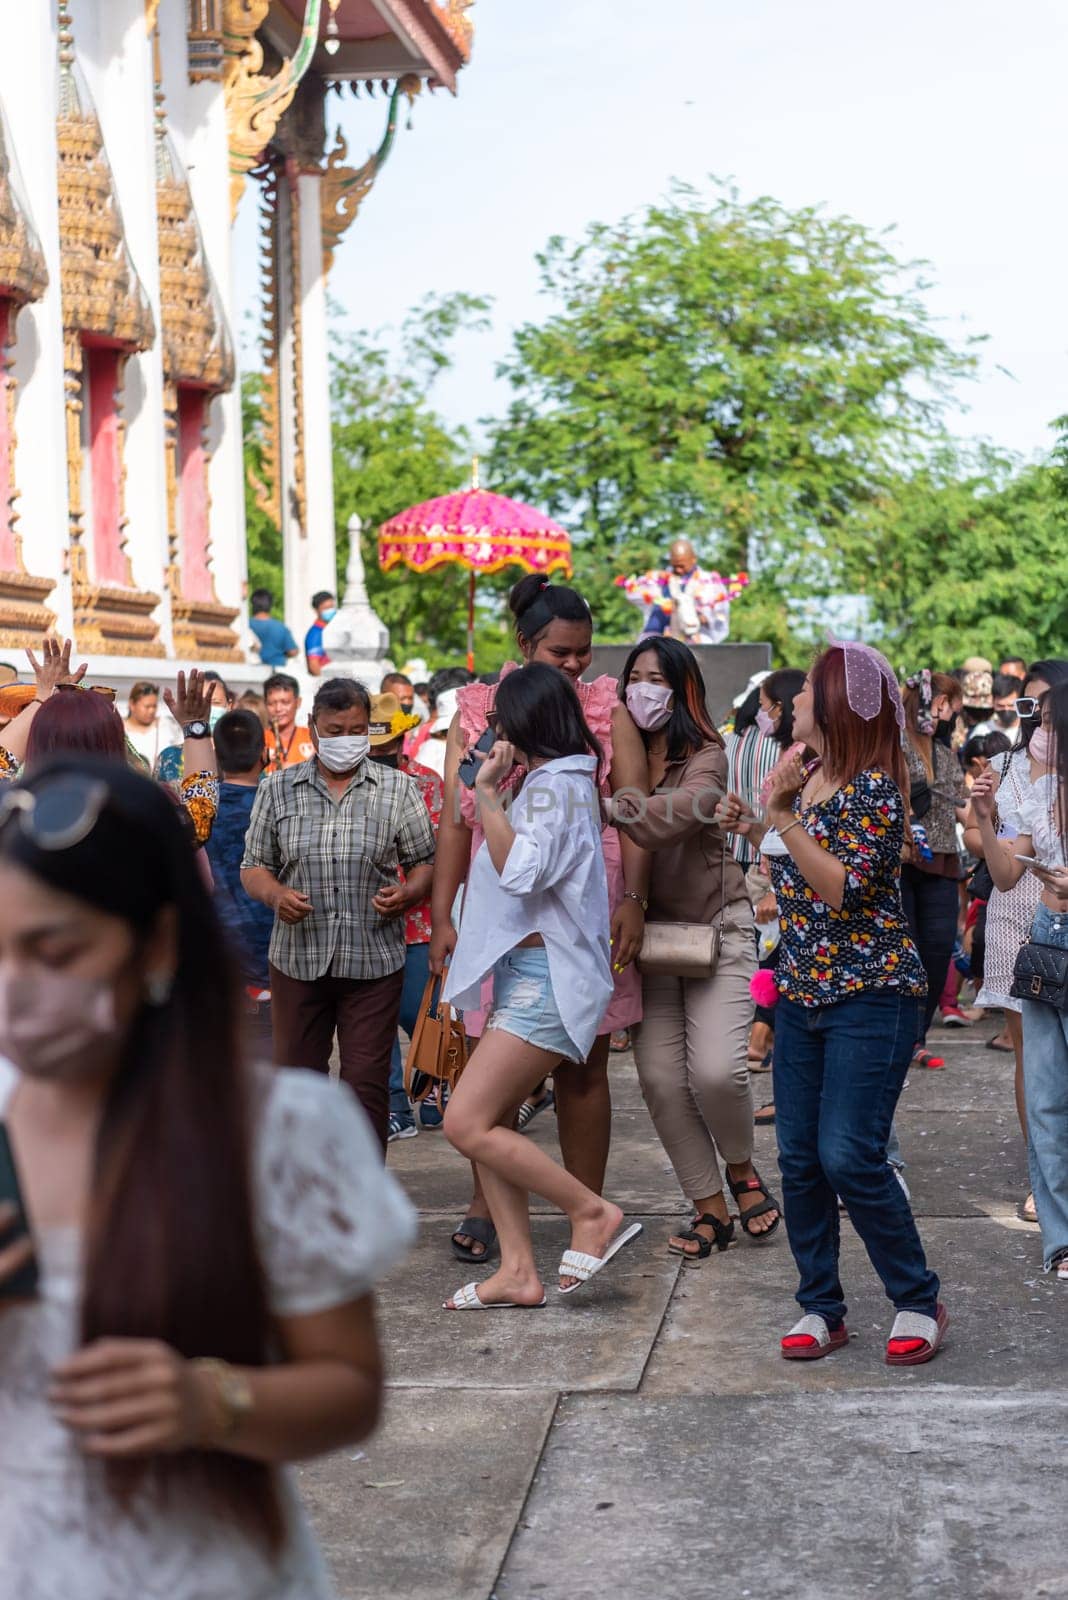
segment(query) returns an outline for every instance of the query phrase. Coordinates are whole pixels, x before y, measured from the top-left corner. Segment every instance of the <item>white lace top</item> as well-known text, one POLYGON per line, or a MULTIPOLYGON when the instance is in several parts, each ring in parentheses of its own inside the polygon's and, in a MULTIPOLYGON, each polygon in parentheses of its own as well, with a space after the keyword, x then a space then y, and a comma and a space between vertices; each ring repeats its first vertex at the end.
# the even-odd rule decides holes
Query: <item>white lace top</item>
POLYGON ((1000 837, 1010 839, 1025 831, 1022 822, 1022 810, 1033 788, 1030 775, 1030 760, 1026 751, 1011 750, 994 756, 990 764, 1000 778, 996 799, 1000 837))
POLYGON ((1035 855, 1043 867, 1054 869, 1068 866, 1065 841, 1059 832, 1057 813, 1057 779, 1055 774, 1047 773, 1038 779, 1032 787, 1022 808, 1019 833, 1031 835, 1035 855))
MULTIPOLYGON (((98 1464, 80 1455, 47 1402, 48 1371, 76 1347, 79 1292, 79 1236, 75 1229, 53 1229, 36 1237, 41 1295, 33 1304, 0 1308, 0 1595, 16 1600, 330 1600, 332 1592, 320 1554, 288 1474, 281 1475, 291 1532, 280 1557, 272 1562, 231 1527, 179 1501, 164 1509, 146 1497, 121 1512, 103 1485, 98 1464)), ((415 1233, 414 1211, 382 1164, 378 1145, 350 1089, 311 1071, 278 1070, 257 1133, 254 1179, 260 1246, 268 1277, 272 1309, 283 1315, 311 1314, 362 1296, 407 1248, 415 1233)), ((11 1065, 0 1058, 0 1117, 18 1076, 11 1065)))

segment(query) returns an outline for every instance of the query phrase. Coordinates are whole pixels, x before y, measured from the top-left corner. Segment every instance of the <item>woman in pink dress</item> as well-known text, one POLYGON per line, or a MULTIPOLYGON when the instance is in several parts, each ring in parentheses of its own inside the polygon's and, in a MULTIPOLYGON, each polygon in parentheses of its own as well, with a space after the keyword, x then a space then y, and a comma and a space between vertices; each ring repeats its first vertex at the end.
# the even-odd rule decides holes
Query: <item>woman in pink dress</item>
MULTIPOLYGON (((650 856, 609 825, 602 834, 608 882, 615 989, 593 1049, 584 1063, 569 1063, 554 1079, 560 1146, 566 1169, 598 1194, 602 1191, 610 1141, 611 1103, 607 1069, 611 1034, 641 1020, 641 981, 634 964, 643 938, 650 856)), ((531 574, 517 583, 508 597, 523 665, 536 661, 557 667, 574 682, 587 723, 605 752, 600 786, 605 796, 624 788, 648 793, 647 760, 643 740, 619 696, 617 681, 606 675, 584 684, 581 680, 591 661, 593 623, 588 605, 577 592, 531 574)), ((497 685, 477 682, 459 690, 459 712, 449 731, 445 764, 445 799, 438 839, 432 905, 431 969, 439 972, 456 943, 452 906, 482 839, 473 792, 458 779, 459 762, 487 729, 497 685)), ((453 1254, 470 1263, 489 1258, 497 1240, 475 1171, 475 1190, 467 1216, 453 1235, 453 1254)), ((465 1013, 465 1030, 473 1038, 482 1034, 485 1010, 465 1013)), ((501 787, 503 793, 522 781, 523 769, 515 768, 501 787)), ((500 676, 519 669, 517 663, 505 663, 500 676)))

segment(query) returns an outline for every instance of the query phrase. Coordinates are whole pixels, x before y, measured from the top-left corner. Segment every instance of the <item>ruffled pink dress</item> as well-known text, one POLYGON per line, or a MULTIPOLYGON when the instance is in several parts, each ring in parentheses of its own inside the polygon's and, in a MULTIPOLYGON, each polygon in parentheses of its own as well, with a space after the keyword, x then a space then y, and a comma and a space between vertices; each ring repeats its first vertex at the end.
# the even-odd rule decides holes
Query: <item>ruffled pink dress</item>
MULTIPOLYGON (((586 722, 601 745, 605 757, 599 786, 606 797, 611 791, 609 775, 612 761, 612 714, 618 702, 617 680, 605 674, 590 683, 576 683, 586 722)), ((621 973, 614 973, 614 991, 598 1031, 601 1035, 636 1025, 642 1018, 641 978, 632 962, 621 973)), ((471 745, 484 733, 495 702, 496 686, 476 682, 459 690, 458 700, 464 747, 471 745)), ((606 826, 601 834, 607 877, 610 915, 614 915, 624 898, 625 888, 619 832, 614 826, 606 826)), ((474 792, 460 785, 461 814, 472 832, 471 860, 485 838, 478 820, 474 792)), ((483 984, 482 1007, 478 1012, 464 1012, 465 1030, 470 1037, 480 1037, 492 997, 492 979, 483 984)), ((525 775, 525 769, 516 766, 497 790, 504 794, 515 788, 525 775)), ((519 667, 510 661, 501 668, 501 678, 519 667)))

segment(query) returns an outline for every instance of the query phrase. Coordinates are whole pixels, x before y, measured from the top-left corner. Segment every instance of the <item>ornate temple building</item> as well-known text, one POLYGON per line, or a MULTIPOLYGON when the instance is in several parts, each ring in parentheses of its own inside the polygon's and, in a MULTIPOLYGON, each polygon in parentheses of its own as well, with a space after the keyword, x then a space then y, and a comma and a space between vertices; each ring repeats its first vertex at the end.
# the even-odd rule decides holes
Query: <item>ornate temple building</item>
POLYGON ((300 624, 312 589, 333 584, 336 564, 328 389, 326 287, 331 262, 387 156, 408 101, 427 87, 453 91, 471 50, 470 0, 35 0, 19 7, 18 28, 0 58, 0 653, 9 657, 50 627, 72 635, 97 674, 121 685, 159 670, 159 658, 216 666, 241 678, 246 612, 245 476, 238 374, 232 224, 245 186, 257 186, 262 240, 260 299, 264 429, 254 493, 282 536, 291 625, 300 624), (378 149, 353 164, 340 133, 327 141, 326 101, 334 89, 378 102, 378 149))

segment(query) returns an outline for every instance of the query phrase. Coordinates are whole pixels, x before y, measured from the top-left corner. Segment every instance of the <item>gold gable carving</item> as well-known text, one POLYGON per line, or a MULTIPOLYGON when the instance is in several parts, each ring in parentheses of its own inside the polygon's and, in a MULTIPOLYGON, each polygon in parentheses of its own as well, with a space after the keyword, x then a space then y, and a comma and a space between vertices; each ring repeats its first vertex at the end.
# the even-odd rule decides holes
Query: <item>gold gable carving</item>
POLYGON ((269 0, 224 0, 223 32, 225 53, 223 76, 229 143, 231 215, 236 216, 246 174, 255 166, 272 139, 280 118, 292 102, 301 79, 310 65, 317 44, 322 0, 306 0, 301 37, 295 55, 285 60, 274 76, 263 75, 264 51, 255 34, 269 11, 269 0))
MULTIPOLYGON (((63 318, 71 577, 75 639, 81 652, 106 655, 164 656, 153 612, 160 603, 160 595, 135 589, 128 556, 125 561, 129 588, 93 583, 85 534, 85 508, 82 497, 83 455, 81 440, 81 415, 85 401, 83 335, 90 334, 122 348, 117 377, 121 394, 124 363, 131 352, 149 348, 156 334, 150 305, 128 251, 117 197, 96 108, 76 68, 68 0, 58 0, 59 74, 57 130, 61 300, 63 318)), ((125 432, 120 413, 118 434, 120 530, 125 528, 123 451, 125 432)))
POLYGON ((467 14, 476 0, 435 0, 433 8, 466 62, 470 59, 474 36, 474 24, 467 14))
POLYGON ((75 69, 72 37, 66 3, 60 2, 60 70, 57 133, 59 162, 58 188, 63 318, 65 328, 108 338, 129 349, 142 350, 152 345, 155 329, 150 305, 127 250, 121 215, 97 113, 75 69))

